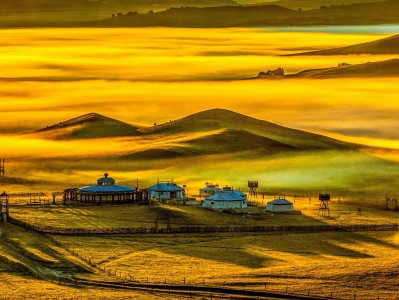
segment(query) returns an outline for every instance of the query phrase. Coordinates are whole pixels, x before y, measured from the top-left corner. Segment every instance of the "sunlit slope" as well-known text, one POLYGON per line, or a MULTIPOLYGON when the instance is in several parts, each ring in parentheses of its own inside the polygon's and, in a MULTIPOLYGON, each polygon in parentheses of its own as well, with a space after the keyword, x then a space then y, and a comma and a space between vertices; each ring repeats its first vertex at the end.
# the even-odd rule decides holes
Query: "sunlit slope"
POLYGON ((221 141, 224 143, 233 142, 242 144, 263 145, 271 146, 273 140, 273 147, 288 149, 307 149, 311 150, 324 149, 354 149, 353 145, 319 135, 285 127, 269 122, 253 118, 231 111, 223 109, 211 109, 191 115, 175 121, 156 126, 155 128, 147 129, 146 133, 154 133, 166 135, 186 133, 193 133, 220 129, 227 131, 213 136, 191 141, 194 145, 202 146, 208 138, 208 144, 217 143, 221 141))
POLYGON ((287 78, 346 78, 363 77, 367 78, 374 77, 394 77, 399 76, 399 59, 393 59, 388 61, 376 62, 370 62, 362 64, 344 66, 340 67, 324 68, 320 69, 306 70, 293 75, 285 76, 287 78))
POLYGON ((373 41, 350 46, 337 48, 314 51, 302 53, 294 54, 292 55, 340 55, 363 54, 399 54, 399 34, 386 38, 373 41))
POLYGON ((133 136, 140 135, 138 127, 95 113, 90 113, 85 115, 52 125, 37 131, 34 134, 47 138, 56 139, 79 139, 102 138, 114 137, 133 136))
POLYGON ((97 114, 92 113, 50 126, 30 134, 37 138, 54 139, 62 140, 110 138, 123 137, 135 137, 134 141, 124 143, 119 152, 115 154, 120 158, 132 159, 161 158, 171 158, 183 156, 196 156, 214 154, 222 154, 243 152, 261 155, 297 151, 335 150, 356 150, 359 146, 311 133, 284 127, 273 123, 253 118, 231 111, 223 109, 212 109, 187 116, 181 119, 150 127, 138 127, 97 114))

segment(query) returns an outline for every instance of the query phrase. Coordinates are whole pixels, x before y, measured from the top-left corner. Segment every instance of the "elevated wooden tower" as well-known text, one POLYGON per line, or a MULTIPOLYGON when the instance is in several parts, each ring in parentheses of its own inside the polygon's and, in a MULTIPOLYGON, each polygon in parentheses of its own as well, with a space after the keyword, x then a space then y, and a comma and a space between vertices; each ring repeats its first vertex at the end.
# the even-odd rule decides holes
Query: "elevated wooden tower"
POLYGON ((326 216, 330 216, 329 202, 330 200, 330 194, 319 194, 319 198, 320 204, 318 215, 326 216))
POLYGON ((5 162, 4 158, 2 159, 0 159, 0 177, 4 176, 5 174, 5 162))
POLYGON ((258 181, 248 181, 248 185, 249 193, 250 198, 258 199, 257 198, 258 181))

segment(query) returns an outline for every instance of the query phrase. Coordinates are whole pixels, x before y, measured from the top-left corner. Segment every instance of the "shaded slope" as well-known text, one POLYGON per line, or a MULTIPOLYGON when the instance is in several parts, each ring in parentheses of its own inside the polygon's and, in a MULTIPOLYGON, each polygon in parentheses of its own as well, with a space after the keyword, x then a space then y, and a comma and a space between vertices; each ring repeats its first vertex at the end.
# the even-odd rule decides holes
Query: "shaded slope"
POLYGON ((362 54, 399 54, 399 34, 386 38, 373 41, 345 47, 330 49, 314 51, 289 55, 289 56, 304 55, 339 55, 362 54))
POLYGON ((285 76, 285 78, 343 78, 368 77, 366 78, 375 77, 395 77, 399 76, 399 59, 393 59, 388 61, 376 62, 370 62, 362 64, 352 65, 340 67, 327 68, 308 70, 302 71, 296 74, 285 76))
POLYGON ((236 2, 242 5, 256 5, 275 4, 284 7, 292 9, 297 9, 301 8, 303 10, 317 9, 322 6, 343 5, 351 4, 356 3, 365 3, 376 2, 380 1, 381 2, 385 0, 273 0, 266 1, 258 0, 237 0, 236 2))
POLYGON ((100 138, 132 136, 139 135, 138 127, 107 117, 94 113, 90 113, 85 115, 52 125, 35 132, 38 133, 47 133, 51 138, 68 139, 77 139, 100 138))
POLYGON ((181 143, 177 146, 176 145, 162 149, 159 148, 146 150, 138 152, 126 154, 118 156, 127 159, 164 159, 181 157, 206 155, 213 154, 220 154, 244 152, 254 152, 257 154, 274 154, 282 152, 299 150, 299 149, 271 139, 242 130, 237 130, 229 129, 217 134, 211 134, 207 136, 199 138, 195 138, 189 141, 181 143))
POLYGON ((175 8, 171 8, 165 11, 145 14, 127 14, 118 16, 114 18, 98 21, 81 23, 77 26, 104 27, 142 27, 155 26, 178 27, 244 27, 248 26, 287 25, 333 25, 394 24, 399 23, 399 1, 387 0, 382 2, 353 4, 341 6, 328 7, 305 11, 294 10, 275 5, 245 6, 231 6, 200 8, 187 7, 175 8))
POLYGON ((139 27, 152 26, 189 27, 219 27, 242 26, 255 26, 265 24, 277 24, 289 22, 290 19, 299 15, 299 12, 275 5, 265 5, 256 7, 226 6, 201 8, 193 7, 171 8, 165 11, 147 14, 130 14, 119 16, 115 18, 87 23, 90 26, 108 26, 112 27, 129 26, 139 27))

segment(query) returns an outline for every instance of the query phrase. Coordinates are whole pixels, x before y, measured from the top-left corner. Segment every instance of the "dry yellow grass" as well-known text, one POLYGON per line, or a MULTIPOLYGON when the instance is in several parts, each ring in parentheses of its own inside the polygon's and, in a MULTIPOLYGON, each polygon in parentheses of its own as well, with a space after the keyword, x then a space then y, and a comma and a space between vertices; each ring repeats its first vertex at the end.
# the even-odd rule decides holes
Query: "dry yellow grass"
POLYGON ((398 232, 385 232, 383 233, 340 233, 272 235, 268 234, 235 234, 189 235, 131 236, 98 238, 100 237, 55 237, 61 242, 77 249, 84 255, 93 259, 102 266, 127 272, 142 282, 160 282, 164 281, 182 284, 185 277, 188 284, 207 284, 236 286, 264 290, 266 284, 267 289, 283 292, 288 287, 289 291, 325 295, 332 293, 337 297, 351 298, 355 292, 359 299, 376 299, 379 294, 381 299, 392 299, 396 294, 399 282, 397 254, 399 254, 398 232))
POLYGON ((137 227, 154 228, 156 219, 159 218, 158 227, 166 227, 166 221, 165 217, 170 217, 171 227, 178 227, 187 225, 198 226, 213 226, 236 225, 248 226, 263 225, 306 225, 323 224, 322 222, 300 214, 288 214, 274 215, 266 212, 261 208, 249 208, 250 216, 237 214, 223 213, 217 212, 200 207, 186 206, 173 206, 161 204, 160 206, 119 205, 111 206, 62 207, 36 207, 16 206, 11 208, 11 215, 20 220, 39 226, 50 226, 62 228, 130 228, 137 227), (259 220, 252 217, 256 214, 259 220))

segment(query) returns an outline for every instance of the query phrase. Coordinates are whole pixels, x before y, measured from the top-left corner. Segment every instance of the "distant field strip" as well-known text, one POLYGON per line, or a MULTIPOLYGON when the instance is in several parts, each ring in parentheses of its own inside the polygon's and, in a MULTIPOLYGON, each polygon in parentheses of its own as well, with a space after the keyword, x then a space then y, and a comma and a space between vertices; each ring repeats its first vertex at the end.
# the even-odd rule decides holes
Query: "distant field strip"
POLYGON ((95 235, 118 234, 142 234, 175 233, 200 233, 223 232, 296 232, 300 233, 331 232, 347 232, 370 231, 399 231, 399 224, 370 224, 366 225, 362 224, 354 225, 310 225, 306 226, 302 225, 294 225, 286 226, 282 225, 272 226, 186 226, 167 228, 146 228, 142 227, 126 228, 59 228, 48 226, 43 227, 35 225, 10 217, 9 216, 9 221, 14 224, 23 228, 43 233, 63 235, 95 235))

